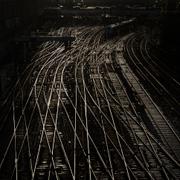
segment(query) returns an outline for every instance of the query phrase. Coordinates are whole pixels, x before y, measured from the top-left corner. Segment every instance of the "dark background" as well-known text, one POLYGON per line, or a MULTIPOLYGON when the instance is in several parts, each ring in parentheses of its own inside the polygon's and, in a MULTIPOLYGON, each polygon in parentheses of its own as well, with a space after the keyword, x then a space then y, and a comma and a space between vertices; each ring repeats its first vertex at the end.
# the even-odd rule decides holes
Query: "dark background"
MULTIPOLYGON (((51 6, 57 6, 57 4, 61 4, 68 7, 73 4, 71 0, 8 0, 0 0, 0 83, 0 93, 6 89, 7 84, 16 79, 15 75, 17 70, 16 66, 17 60, 14 56, 18 52, 12 42, 12 40, 14 37, 24 33, 33 26, 35 26, 39 16, 42 14, 44 8, 51 6)), ((159 18, 159 25, 158 27, 160 31, 159 40, 160 44, 159 48, 163 54, 163 60, 169 67, 173 69, 177 72, 179 71, 180 49, 180 16, 179 9, 177 6, 177 0, 168 0, 163 3, 156 2, 159 6, 159 11, 161 11, 161 14, 159 18)), ((155 0, 88 0, 84 2, 90 6, 106 5, 116 7, 120 10, 123 8, 127 8, 127 6, 136 7, 152 7, 153 4, 155 4, 155 0)), ((154 18, 152 15, 152 19, 154 18)))

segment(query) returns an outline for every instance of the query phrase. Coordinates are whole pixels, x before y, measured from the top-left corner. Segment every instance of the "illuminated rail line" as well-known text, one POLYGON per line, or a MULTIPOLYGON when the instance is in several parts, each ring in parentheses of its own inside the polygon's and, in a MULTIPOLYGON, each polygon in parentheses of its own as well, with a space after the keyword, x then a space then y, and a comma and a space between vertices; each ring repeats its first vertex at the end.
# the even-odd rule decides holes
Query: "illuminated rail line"
MULTIPOLYGON (((10 93, 1 105, 4 116, 1 117, 1 137, 7 136, 6 141, 2 139, 0 161, 0 179, 14 179, 16 180, 24 178, 32 180, 50 180, 54 179, 59 180, 82 179, 97 180, 110 179, 114 180, 123 179, 179 179, 180 175, 179 150, 180 144, 178 135, 167 119, 153 100, 131 68, 119 49, 125 49, 133 62, 135 54, 132 44, 133 35, 104 40, 104 28, 99 26, 89 27, 74 27, 52 28, 49 34, 58 36, 75 35, 76 39, 73 43, 70 49, 66 50, 62 44, 55 42, 47 42, 40 45, 38 51, 34 56, 30 64, 26 68, 10 93), (161 118, 157 121, 155 115, 161 118), (151 126, 154 129, 149 129, 149 123, 151 126), (145 103, 149 102, 149 106, 145 103)), ((144 42, 141 44, 144 49, 144 42)))

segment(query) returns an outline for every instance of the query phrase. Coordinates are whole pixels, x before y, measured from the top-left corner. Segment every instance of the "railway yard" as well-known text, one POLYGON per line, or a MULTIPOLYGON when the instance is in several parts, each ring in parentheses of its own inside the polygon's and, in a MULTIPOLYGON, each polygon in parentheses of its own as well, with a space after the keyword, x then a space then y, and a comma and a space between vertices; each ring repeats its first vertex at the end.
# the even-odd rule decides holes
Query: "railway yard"
POLYGON ((179 126, 180 108, 179 101, 180 85, 171 72, 156 56, 152 50, 154 46, 146 33, 133 31, 132 27, 125 33, 120 33, 106 32, 107 28, 101 25, 58 26, 56 22, 52 27, 47 35, 57 37, 75 37, 73 42, 67 47, 63 42, 53 41, 47 41, 40 44, 31 60, 25 68, 12 89, 1 104, 0 149, 0 179, 5 180, 92 180, 122 180, 129 179, 143 180, 147 179, 160 180, 180 179, 180 145, 179 126))

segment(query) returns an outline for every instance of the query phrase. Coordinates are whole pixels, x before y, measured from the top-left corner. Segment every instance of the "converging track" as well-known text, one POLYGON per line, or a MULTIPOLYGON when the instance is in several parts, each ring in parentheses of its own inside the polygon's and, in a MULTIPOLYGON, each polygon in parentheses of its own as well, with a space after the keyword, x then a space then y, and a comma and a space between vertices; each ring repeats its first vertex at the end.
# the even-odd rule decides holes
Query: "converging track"
MULTIPOLYGON (((160 87, 166 92, 170 100, 170 108, 177 104, 176 99, 152 74, 148 74, 149 70, 140 66, 140 61, 135 52, 133 43, 135 38, 134 34, 130 34, 120 38, 116 37, 108 40, 104 40, 104 28, 100 26, 96 26, 84 27, 64 27, 48 32, 52 35, 66 36, 71 35, 77 37, 69 50, 65 50, 64 45, 57 42, 47 42, 42 44, 30 63, 26 68, 12 90, 1 105, 1 117, 0 136, 1 140, 0 149, 0 179, 7 180, 13 179, 18 180, 99 180, 111 179, 113 180, 128 179, 155 179, 159 180, 164 179, 180 179, 180 139, 177 131, 157 103, 153 99, 141 81, 141 77, 149 83, 156 89, 160 87), (125 50, 127 59, 123 57, 123 49, 125 50), (135 68, 139 74, 134 73, 135 68)), ((147 43, 144 40, 141 44, 143 58, 148 56, 147 43)), ((177 91, 179 84, 174 80, 177 85, 177 91)))

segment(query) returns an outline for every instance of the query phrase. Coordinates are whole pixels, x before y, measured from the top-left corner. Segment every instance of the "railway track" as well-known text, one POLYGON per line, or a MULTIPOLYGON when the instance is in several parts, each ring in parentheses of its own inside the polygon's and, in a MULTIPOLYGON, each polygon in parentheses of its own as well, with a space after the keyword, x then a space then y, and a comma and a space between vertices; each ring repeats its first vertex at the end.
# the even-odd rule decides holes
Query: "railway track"
MULTIPOLYGON (((131 63, 134 61, 130 61, 132 66, 136 68, 141 77, 142 81, 144 80, 145 82, 148 81, 147 88, 155 90, 153 95, 157 94, 156 98, 161 99, 160 102, 164 102, 162 104, 163 107, 163 104, 167 104, 172 111, 179 116, 179 100, 178 102, 179 96, 178 90, 179 88, 179 82, 172 77, 172 75, 167 72, 165 72, 161 66, 157 64, 150 55, 147 48, 147 43, 143 37, 142 34, 138 39, 138 36, 134 35, 128 40, 127 45, 132 48, 129 48, 128 54, 132 54, 130 56, 134 58, 134 60, 137 60, 137 63, 131 63)), ((156 60, 157 62, 157 57, 156 60)))
MULTIPOLYGON (((24 71, 21 78, 16 83, 13 90, 7 97, 2 104, 2 112, 6 115, 1 118, 1 126, 0 137, 6 137, 5 141, 2 138, 0 157, 0 179, 4 179, 50 180, 55 179, 59 180, 82 179, 97 180, 110 179, 114 180, 123 179, 180 179, 180 165, 179 161, 180 147, 179 136, 141 83, 139 79, 131 69, 127 62, 123 57, 122 50, 124 46, 123 41, 130 39, 131 35, 126 36, 122 38, 117 37, 104 41, 103 27, 99 26, 90 27, 76 27, 53 28, 49 33, 54 35, 65 36, 70 34, 76 36, 76 39, 69 50, 65 50, 62 44, 53 42, 49 42, 42 44, 30 63, 24 71)), ((128 43, 125 46, 128 52, 130 47, 128 43)))

